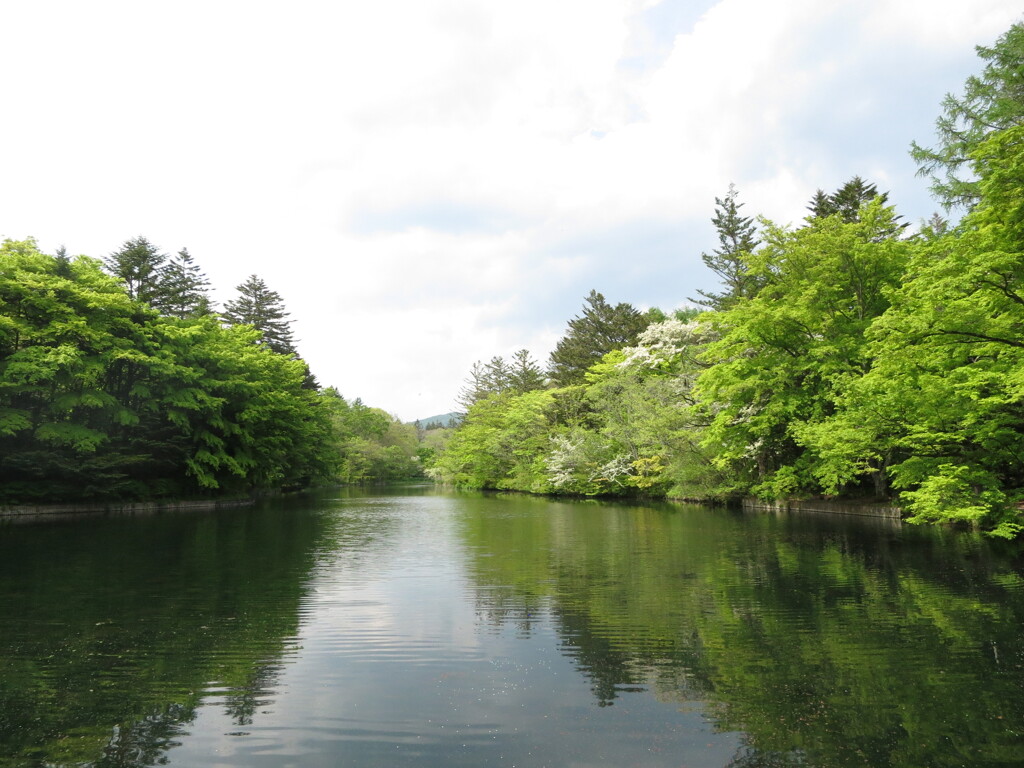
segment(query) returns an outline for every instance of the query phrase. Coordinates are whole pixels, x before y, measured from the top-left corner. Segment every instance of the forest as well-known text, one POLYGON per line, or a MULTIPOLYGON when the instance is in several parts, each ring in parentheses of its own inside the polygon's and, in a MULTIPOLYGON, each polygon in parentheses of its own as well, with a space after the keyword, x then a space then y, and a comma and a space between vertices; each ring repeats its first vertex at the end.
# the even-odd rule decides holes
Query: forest
POLYGON ((722 283, 719 291, 680 296, 680 311, 640 310, 592 291, 543 368, 525 351, 474 365, 459 399, 466 416, 456 428, 421 429, 320 385, 298 353, 283 300, 254 274, 219 311, 211 304, 207 279, 186 249, 170 256, 140 235, 104 259, 42 253, 32 239, 0 245, 0 503, 200 498, 424 476, 455 486, 583 496, 639 496, 725 502, 745 497, 895 499, 913 522, 960 523, 1010 538, 1024 530, 1024 27, 1015 24, 992 48, 978 47, 984 69, 942 104, 935 147, 914 144, 910 151, 950 219, 937 216, 912 229, 876 185, 856 176, 832 193, 817 190, 799 227, 744 215, 734 186, 714 202, 719 247, 701 257, 722 283))
POLYGON ((0 504, 186 499, 300 489, 324 483, 396 479, 421 474, 416 429, 357 399, 349 402, 332 388, 322 388, 297 353, 282 298, 254 274, 237 288, 238 295, 216 313, 209 299, 207 279, 186 249, 170 257, 143 237, 135 237, 106 259, 41 253, 34 241, 5 241, 0 247, 0 504))
POLYGON ((878 187, 857 176, 833 192, 814 192, 804 222, 792 228, 743 214, 735 187, 716 200, 714 220, 720 245, 702 261, 721 278, 721 290, 688 297, 691 308, 668 314, 612 304, 594 290, 551 355, 546 372, 521 352, 511 364, 499 357, 473 367, 462 394, 467 418, 428 471, 436 480, 454 485, 554 494, 643 496, 726 502, 750 495, 771 500, 812 497, 896 500, 912 523, 958 523, 1009 538, 1024 530, 1024 41, 1024 27, 1015 24, 992 48, 977 48, 985 67, 942 103, 935 147, 914 144, 910 151, 940 204, 958 220, 937 216, 912 231, 878 187))

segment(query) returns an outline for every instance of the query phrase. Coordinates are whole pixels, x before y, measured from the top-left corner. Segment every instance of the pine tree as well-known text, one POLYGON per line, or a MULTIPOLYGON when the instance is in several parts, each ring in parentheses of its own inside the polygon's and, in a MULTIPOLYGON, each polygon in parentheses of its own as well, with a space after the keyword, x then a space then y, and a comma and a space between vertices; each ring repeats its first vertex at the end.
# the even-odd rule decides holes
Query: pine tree
POLYGON ((610 351, 634 344, 638 336, 648 325, 646 316, 627 303, 620 303, 614 306, 608 304, 602 294, 593 289, 586 299, 582 314, 569 321, 567 331, 550 355, 549 376, 556 385, 563 386, 582 382, 586 371, 610 351))
POLYGON ((211 304, 208 294, 209 281, 185 248, 169 259, 164 269, 160 293, 153 303, 155 307, 165 314, 184 319, 210 314, 211 304))
POLYGON ((756 229, 752 218, 740 216, 739 210, 743 204, 736 201, 738 193, 734 185, 730 184, 726 198, 715 198, 716 210, 712 222, 717 229, 720 246, 710 254, 702 253, 701 257, 706 266, 719 276, 727 289, 722 293, 713 293, 697 290, 702 298, 690 300, 717 310, 726 309, 740 298, 749 298, 756 294, 761 286, 759 281, 748 273, 746 259, 757 246, 756 229))
POLYGON ((464 411, 468 411, 476 402, 491 394, 487 386, 487 380, 485 366, 479 361, 475 361, 472 365, 469 373, 456 399, 457 403, 464 411))
POLYGON ((502 356, 495 356, 484 366, 485 376, 485 382, 488 390, 495 393, 501 393, 509 390, 511 386, 511 371, 508 365, 502 356))
POLYGON ((509 392, 519 394, 543 388, 545 380, 539 365, 531 359, 528 350, 522 349, 515 352, 511 364, 501 356, 494 356, 487 364, 475 361, 457 399, 457 403, 466 411, 475 403, 491 395, 509 392))
POLYGON ((71 264, 71 259, 68 255, 65 246, 61 244, 56 251, 54 258, 55 265, 54 268, 54 275, 68 279, 74 279, 74 273, 71 264))
MULTIPOLYGON (((811 199, 808 209, 811 213, 810 220, 838 215, 847 223, 859 222, 861 209, 864 204, 877 198, 883 205, 887 204, 889 193, 879 193, 875 184, 868 182, 856 175, 831 194, 825 194, 820 188, 811 199)), ((880 234, 879 239, 894 237, 907 227, 907 223, 900 223, 901 216, 895 216, 890 230, 880 234)))
POLYGON ((876 184, 871 184, 858 176, 854 176, 831 195, 825 194, 821 189, 817 190, 808 207, 813 218, 824 218, 831 215, 840 215, 845 222, 850 223, 859 221, 859 214, 861 205, 880 196, 883 204, 887 201, 888 193, 878 193, 876 184))
POLYGON ((520 349, 514 354, 510 368, 510 386, 513 391, 521 393, 544 388, 545 378, 539 365, 532 359, 528 350, 520 349))
POLYGON ((104 259, 104 263, 109 273, 124 282, 130 297, 141 302, 150 303, 160 298, 162 290, 163 267, 168 255, 159 252, 158 248, 141 235, 126 241, 120 249, 104 259))
POLYGON ((253 274, 244 282, 235 288, 240 293, 237 299, 225 303, 222 316, 230 325, 250 325, 262 333, 261 343, 277 353, 296 357, 295 343, 290 326, 289 313, 285 311, 283 301, 278 293, 269 289, 262 279, 253 274))

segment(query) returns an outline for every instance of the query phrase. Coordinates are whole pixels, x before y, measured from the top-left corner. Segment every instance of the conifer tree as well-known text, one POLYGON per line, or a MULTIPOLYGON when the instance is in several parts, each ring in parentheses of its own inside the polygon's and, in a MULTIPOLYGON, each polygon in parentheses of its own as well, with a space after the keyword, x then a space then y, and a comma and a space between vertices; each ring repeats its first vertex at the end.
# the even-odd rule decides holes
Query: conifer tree
POLYGON ((296 355, 295 343, 290 326, 289 314, 285 309, 280 295, 275 291, 270 290, 262 279, 253 274, 244 282, 235 288, 240 293, 236 299, 225 303, 222 316, 230 325, 250 325, 262 333, 261 343, 277 353, 292 356, 296 355))
POLYGON ((918 174, 930 178, 932 192, 948 211, 954 208, 972 209, 982 197, 975 159, 971 156, 987 138, 1024 122, 1024 24, 1016 23, 991 47, 977 46, 978 56, 987 63, 980 75, 967 78, 962 97, 947 94, 942 103, 943 114, 936 120, 937 145, 931 149, 912 142, 911 154, 919 167, 918 174))
POLYGON ((862 204, 880 196, 883 204, 887 201, 888 193, 879 193, 875 184, 867 182, 859 176, 855 175, 832 194, 827 194, 819 188, 807 206, 813 218, 824 218, 831 215, 840 215, 843 220, 848 223, 859 221, 860 208, 862 204))
POLYGON ((545 378, 543 372, 539 366, 531 357, 529 351, 524 348, 519 350, 514 354, 510 368, 510 386, 513 391, 521 393, 544 388, 545 378))
POLYGON ((479 361, 475 360, 456 400, 458 404, 464 411, 468 411, 473 404, 491 394, 488 390, 485 366, 479 361))
POLYGON ((55 263, 54 272, 57 276, 69 279, 74 279, 74 275, 71 263, 71 259, 68 255, 65 246, 61 244, 56 251, 54 258, 55 263))
POLYGON ((740 216, 739 210, 743 204, 737 202, 738 191, 731 183, 725 198, 715 198, 716 210, 712 222, 717 229, 720 246, 710 254, 702 252, 701 257, 706 266, 719 276, 726 288, 724 293, 714 293, 697 290, 702 298, 692 300, 700 304, 719 310, 727 308, 740 298, 749 298, 756 294, 761 284, 748 271, 746 258, 757 247, 756 228, 751 217, 740 216))
POLYGON ((165 314, 184 319, 197 317, 211 313, 211 304, 208 294, 209 281, 186 249, 183 249, 171 257, 164 269, 159 295, 153 303, 155 307, 165 314))
POLYGON ((608 304, 603 295, 593 289, 586 299, 582 314, 569 321, 567 331, 550 355, 549 376, 559 387, 582 382, 587 369, 610 351, 634 344, 638 336, 646 327, 648 323, 646 316, 627 303, 620 303, 614 306, 608 304))
POLYGON ((123 281, 131 298, 146 303, 151 303, 161 295, 162 287, 163 268, 168 256, 160 252, 158 248, 141 235, 126 241, 119 250, 104 259, 104 263, 108 272, 123 281))
POLYGON ((506 393, 520 394, 543 388, 545 381, 543 373, 538 364, 532 359, 528 350, 520 349, 514 355, 510 364, 501 356, 494 356, 486 364, 479 361, 474 362, 457 399, 458 404, 467 411, 477 402, 491 395, 506 393))
MULTIPOLYGON (((808 209, 811 213, 810 220, 824 218, 837 214, 845 223, 855 223, 861 221, 861 210, 863 205, 877 198, 883 206, 888 205, 888 192, 879 193, 875 184, 869 183, 857 174, 831 194, 826 194, 820 188, 811 199, 808 209)), ((882 239, 898 235, 908 224, 900 222, 902 216, 893 217, 891 230, 876 236, 882 239)))

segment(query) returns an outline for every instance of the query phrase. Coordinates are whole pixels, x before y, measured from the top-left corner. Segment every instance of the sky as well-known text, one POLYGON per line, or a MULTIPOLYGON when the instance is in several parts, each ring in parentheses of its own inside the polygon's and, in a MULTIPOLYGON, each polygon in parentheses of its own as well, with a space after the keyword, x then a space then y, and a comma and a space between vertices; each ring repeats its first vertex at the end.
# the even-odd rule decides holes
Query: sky
POLYGON ((907 151, 912 140, 930 146, 942 98, 982 68, 974 46, 991 44, 1024 14, 1018 0, 470 0, 114 1, 4 0, 0 5, 0 238, 35 238, 42 249, 103 258, 140 234, 169 254, 186 247, 209 278, 221 304, 253 273, 285 300, 301 352, 322 384, 409 421, 453 410, 472 363, 526 348, 542 366, 592 288, 611 301, 671 310, 718 283, 700 256, 715 247, 714 202, 735 183, 744 213, 798 226, 816 189, 833 191, 856 174, 879 186, 908 222, 916 223, 938 210, 907 151))

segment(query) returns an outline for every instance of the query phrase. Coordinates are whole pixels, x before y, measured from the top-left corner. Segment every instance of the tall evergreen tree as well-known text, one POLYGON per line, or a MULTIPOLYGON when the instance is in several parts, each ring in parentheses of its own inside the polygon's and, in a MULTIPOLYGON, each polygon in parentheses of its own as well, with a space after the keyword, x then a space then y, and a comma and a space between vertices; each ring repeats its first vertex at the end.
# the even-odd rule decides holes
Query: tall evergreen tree
MULTIPOLYGON (((861 220, 862 205, 876 199, 884 206, 888 203, 888 192, 878 193, 877 185, 868 182, 856 174, 832 194, 826 194, 819 188, 808 205, 812 220, 837 215, 846 223, 855 223, 861 220)), ((900 221, 902 217, 897 215, 893 217, 891 231, 878 234, 879 238, 895 237, 908 225, 900 221)))
POLYGON ((123 281, 130 297, 141 302, 151 303, 161 298, 162 289, 163 268, 168 256, 160 252, 158 248, 141 235, 126 241, 121 248, 103 260, 108 272, 123 281))
POLYGON ((153 302, 155 307, 165 314, 183 319, 197 317, 211 313, 211 304, 208 294, 209 282, 206 277, 187 250, 183 248, 168 261, 164 269, 159 295, 153 302))
POLYGON ((567 331, 550 355, 549 376, 556 385, 565 386, 582 382, 587 369, 610 351, 634 344, 648 323, 647 317, 628 303, 620 303, 614 306, 608 304, 603 295, 593 289, 586 299, 582 313, 569 321, 567 331))
POLYGON ((543 388, 546 379, 540 367, 531 357, 529 351, 524 348, 519 350, 514 354, 510 367, 510 385, 512 390, 518 393, 522 393, 543 388))
POLYGON ((459 405, 468 411, 472 405, 490 395, 499 394, 510 391, 513 387, 513 370, 502 356, 494 356, 486 363, 474 362, 466 381, 459 395, 458 400, 459 405))
POLYGON ((467 411, 477 402, 491 395, 506 393, 520 394, 543 388, 545 381, 543 373, 538 364, 532 359, 528 350, 520 349, 514 355, 511 362, 507 361, 501 356, 494 356, 486 363, 475 361, 457 399, 458 404, 467 411))
POLYGON ((726 290, 720 294, 698 290, 701 298, 692 300, 716 310, 728 308, 738 299, 755 295, 760 287, 760 281, 750 273, 747 264, 747 257, 757 247, 756 228, 752 218, 741 216, 739 210, 743 204, 737 202, 738 191, 731 183, 725 198, 715 198, 716 210, 712 222, 717 229, 720 246, 711 253, 702 253, 701 257, 705 265, 721 278, 726 290))
POLYGON ((887 193, 879 193, 875 184, 867 182, 859 176, 855 175, 832 194, 826 194, 823 190, 818 189, 807 207, 813 218, 823 218, 833 215, 840 215, 844 222, 851 223, 858 221, 861 204, 880 196, 883 204, 887 201, 887 193))
POLYGON ((930 178, 932 191, 947 210, 958 208, 971 209, 979 201, 981 192, 973 153, 988 137, 1024 122, 1024 24, 1016 23, 991 47, 977 46, 978 56, 987 63, 980 75, 969 77, 965 82, 963 95, 959 98, 948 93, 942 103, 943 114, 936 120, 937 145, 932 149, 912 142, 911 154, 919 167, 918 174, 930 178))
POLYGON ((261 343, 277 353, 292 356, 296 355, 295 343, 290 326, 289 313, 285 310, 283 301, 278 293, 269 289, 262 279, 253 274, 244 282, 235 288, 240 293, 236 299, 225 303, 222 315, 230 325, 249 325, 260 331, 262 335, 261 343))
POLYGON ((54 257, 55 261, 55 274, 66 279, 74 279, 74 275, 71 263, 71 259, 68 255, 65 246, 61 245, 57 249, 54 257))
POLYGON ((491 394, 488 390, 485 366, 479 361, 475 360, 456 400, 459 406, 465 411, 469 410, 473 404, 491 394))

